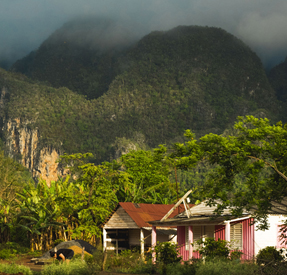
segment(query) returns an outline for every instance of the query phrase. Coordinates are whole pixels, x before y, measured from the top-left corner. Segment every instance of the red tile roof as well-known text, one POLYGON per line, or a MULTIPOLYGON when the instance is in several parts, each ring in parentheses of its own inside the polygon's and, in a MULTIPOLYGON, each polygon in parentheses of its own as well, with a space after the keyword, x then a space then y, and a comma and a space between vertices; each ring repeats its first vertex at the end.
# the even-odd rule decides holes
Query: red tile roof
MULTIPOLYGON (((149 204, 139 203, 139 204, 128 202, 120 202, 117 208, 121 206, 140 228, 145 227, 149 227, 153 226, 147 222, 150 221, 159 220, 163 218, 174 205, 174 204, 167 205, 159 204, 149 204)), ((179 207, 179 213, 181 213, 186 210, 185 209, 183 204, 181 204, 181 205, 175 209, 169 217, 171 218, 178 214, 178 209, 179 207)), ((189 206, 192 207, 191 203, 189 206)))

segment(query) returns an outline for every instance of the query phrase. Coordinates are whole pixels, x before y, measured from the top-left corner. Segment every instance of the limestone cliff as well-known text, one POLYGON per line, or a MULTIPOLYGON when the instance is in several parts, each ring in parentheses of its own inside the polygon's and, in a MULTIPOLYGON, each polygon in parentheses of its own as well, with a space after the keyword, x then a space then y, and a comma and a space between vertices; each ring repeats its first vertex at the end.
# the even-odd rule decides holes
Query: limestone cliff
POLYGON ((63 170, 57 162, 59 158, 60 152, 53 148, 41 147, 39 142, 40 138, 40 134, 38 129, 34 129, 30 127, 31 122, 27 121, 21 121, 21 119, 9 119, 6 121, 4 121, 3 131, 5 134, 5 139, 7 154, 11 157, 16 158, 20 163, 31 171, 33 178, 37 179, 41 178, 46 181, 49 186, 52 180, 57 180, 59 175, 63 175, 63 170))

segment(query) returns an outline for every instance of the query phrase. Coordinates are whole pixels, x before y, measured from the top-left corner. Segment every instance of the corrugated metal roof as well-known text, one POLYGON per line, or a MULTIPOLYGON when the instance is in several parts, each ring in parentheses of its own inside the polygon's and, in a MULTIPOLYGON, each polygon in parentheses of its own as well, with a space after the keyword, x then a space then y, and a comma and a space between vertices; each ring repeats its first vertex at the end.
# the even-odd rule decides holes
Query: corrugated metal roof
MULTIPOLYGON (((145 227, 151 227, 152 225, 148 223, 148 221, 159 220, 175 205, 173 204, 168 205, 158 204, 145 204, 141 203, 137 204, 129 202, 120 202, 117 207, 116 209, 121 206, 140 228, 145 227)), ((177 215, 178 213, 178 208, 176 208, 170 216, 171 218, 177 215)), ((185 210, 184 205, 180 205, 179 208, 179 213, 181 213, 185 210)), ((194 205, 190 205, 190 207, 192 206, 194 205)))
MULTIPOLYGON (((197 216, 201 216, 212 217, 217 216, 214 211, 217 209, 217 205, 209 206, 207 205, 207 201, 204 201, 199 204, 194 206, 188 211, 190 217, 197 216)), ((223 210, 222 216, 225 216, 232 215, 232 209, 230 208, 228 208, 223 210)), ((177 215, 178 218, 187 218, 188 216, 186 212, 180 213, 182 214, 177 215)))
MULTIPOLYGON (((204 201, 199 204, 194 206, 188 210, 183 212, 173 217, 169 217, 169 218, 163 221, 151 221, 152 225, 163 226, 171 226, 189 224, 189 225, 198 224, 217 224, 227 219, 235 218, 232 213, 232 208, 228 208, 224 210, 222 214, 218 216, 215 212, 217 205, 211 206, 207 205, 207 201, 204 201), (189 215, 187 215, 187 211, 188 211, 189 215)), ((248 216, 250 213, 242 213, 242 217, 248 216)))
POLYGON ((232 218, 232 216, 225 217, 227 216, 213 217, 215 218, 204 216, 201 217, 197 216, 192 216, 194 217, 186 218, 179 218, 177 217, 168 219, 164 221, 151 221, 152 224, 156 226, 163 227, 181 226, 194 225, 201 225, 216 224, 220 224, 226 220, 228 218, 232 218))

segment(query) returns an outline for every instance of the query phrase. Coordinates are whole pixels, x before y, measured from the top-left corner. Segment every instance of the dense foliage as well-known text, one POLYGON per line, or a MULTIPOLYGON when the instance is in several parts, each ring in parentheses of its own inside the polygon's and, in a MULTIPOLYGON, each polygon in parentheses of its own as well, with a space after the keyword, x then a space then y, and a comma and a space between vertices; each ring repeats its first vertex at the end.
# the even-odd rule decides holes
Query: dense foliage
MULTIPOLYGON (((119 161, 107 162, 97 165, 91 162, 93 158, 91 153, 83 154, 65 155, 61 157, 61 162, 66 168, 67 176, 56 181, 52 181, 49 186, 42 179, 36 184, 30 183, 20 187, 14 183, 13 177, 3 183, 3 190, 1 200, 1 216, 0 231, 3 237, 1 242, 7 242, 11 237, 29 241, 31 250, 46 250, 53 246, 57 240, 69 240, 77 238, 88 240, 95 243, 101 238, 101 226, 106 219, 114 209, 119 201, 125 201, 139 203, 174 203, 176 199, 175 185, 171 183, 169 179, 170 170, 169 162, 163 161, 166 157, 166 148, 161 146, 153 151, 133 151, 122 157, 119 161), (5 193, 9 188, 9 196, 5 193)), ((8 165, 2 167, 8 171, 13 168, 8 165)))
POLYGON ((163 146, 160 147, 151 151, 143 151, 145 150, 133 151, 120 157, 119 165, 120 169, 126 172, 129 178, 129 183, 125 186, 119 186, 118 197, 119 201, 127 201, 141 203, 158 203, 167 204, 175 202, 176 194, 176 184, 170 177, 172 169, 172 163, 166 159, 166 148, 163 146))
POLYGON ((274 90, 275 90, 277 98, 282 102, 282 118, 285 122, 287 119, 287 115, 286 111, 287 103, 287 59, 286 57, 285 61, 272 68, 268 74, 268 78, 271 85, 274 90))
POLYGON ((286 57, 285 61, 272 68, 268 74, 268 78, 270 82, 270 83, 276 92, 277 96, 278 99, 286 103, 287 99, 287 77, 286 79, 287 73, 287 59, 286 57))
POLYGON ((116 62, 118 57, 135 39, 130 31, 119 23, 108 19, 94 18, 87 17, 68 22, 59 29, 54 32, 38 49, 22 59, 17 61, 12 67, 11 71, 16 71, 25 74, 31 78, 47 82, 54 87, 66 87, 78 93, 86 95, 90 99, 99 97, 108 90, 108 86, 116 75, 116 62))
POLYGON ((222 213, 223 209, 229 206, 233 206, 232 210, 234 215, 239 216, 244 211, 250 211, 258 221, 261 221, 260 227, 266 227, 266 214, 271 210, 272 212, 273 203, 283 201, 286 196, 287 177, 285 152, 287 144, 287 131, 286 126, 279 122, 275 125, 270 124, 269 119, 259 119, 252 116, 248 116, 244 118, 240 116, 234 126, 234 134, 226 136, 213 134, 208 134, 196 140, 191 132, 187 130, 186 135, 190 140, 184 144, 178 143, 174 145, 174 150, 173 157, 179 158, 177 165, 183 169, 193 168, 199 161, 204 160, 215 167, 207 177, 204 183, 198 190, 202 198, 207 198, 211 204, 218 200, 222 203, 218 205, 217 213, 222 213))
POLYGON ((30 175, 28 171, 16 161, 8 157, 5 157, 3 151, 0 151, 0 238, 1 242, 10 242, 11 234, 15 233, 15 229, 13 221, 17 213, 15 208, 16 206, 16 200, 17 192, 19 192, 32 180, 30 175))
POLYGON ((228 258, 230 251, 229 247, 228 246, 228 242, 224 240, 218 239, 219 240, 215 240, 212 238, 207 238, 204 240, 201 239, 197 242, 201 245, 202 245, 200 249, 199 250, 200 255, 201 255, 207 260, 211 260, 215 258, 228 258))
POLYGON ((283 251, 281 248, 281 250, 277 250, 276 248, 271 246, 267 246, 259 251, 256 257, 256 260, 259 265, 275 265, 283 261, 285 257, 282 255, 283 251))
POLYGON ((221 29, 195 26, 181 26, 165 32, 153 32, 139 40, 134 46, 124 51, 112 63, 104 61, 107 53, 97 51, 97 43, 90 43, 78 45, 78 40, 72 38, 78 35, 88 36, 85 27, 77 29, 75 23, 69 23, 46 40, 36 53, 36 57, 29 70, 42 75, 33 79, 51 82, 53 77, 56 87, 63 86, 70 87, 72 91, 65 88, 55 89, 19 76, 2 71, 0 77, 0 88, 6 87, 8 93, 3 111, 7 118, 15 119, 20 118, 25 125, 39 130, 42 146, 51 146, 69 154, 77 152, 91 152, 96 156, 98 163, 119 156, 133 148, 152 148, 162 143, 169 144, 176 141, 183 141, 182 135, 185 130, 190 128, 200 136, 210 132, 221 134, 235 119, 239 115, 254 114, 278 120, 279 110, 275 95, 268 81, 259 58, 245 45, 238 39, 221 29), (96 62, 97 73, 107 73, 107 68, 102 69, 101 64, 109 67, 109 77, 95 76, 93 70, 85 62, 79 67, 77 59, 93 60, 92 50, 97 52, 96 62), (79 80, 79 69, 88 75, 79 80), (98 99, 89 100, 77 93, 98 99), (70 42, 64 43, 65 37, 70 37, 70 42), (91 87, 86 87, 84 83, 90 83, 91 87), (81 46, 79 51, 73 49, 81 46), (56 82, 63 79, 62 83, 56 82), (78 87, 83 87, 80 92, 78 87))

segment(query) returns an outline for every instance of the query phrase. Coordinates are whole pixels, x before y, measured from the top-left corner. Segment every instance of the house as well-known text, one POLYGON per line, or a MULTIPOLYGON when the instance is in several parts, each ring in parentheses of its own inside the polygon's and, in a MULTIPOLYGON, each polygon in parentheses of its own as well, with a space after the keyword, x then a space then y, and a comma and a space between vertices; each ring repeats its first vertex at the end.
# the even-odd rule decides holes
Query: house
MULTIPOLYGON (((197 240, 209 237, 216 239, 220 239, 230 241, 234 249, 238 249, 243 252, 242 260, 250 260, 263 248, 267 246, 274 246, 278 248, 285 247, 279 239, 280 232, 279 231, 284 219, 286 219, 287 203, 285 205, 273 203, 273 207, 268 214, 269 229, 264 231, 256 230, 257 223, 253 224, 253 220, 251 214, 245 213, 239 218, 234 218, 231 213, 230 209, 225 209, 221 216, 217 216, 213 213, 217 206, 208 206, 205 201, 173 217, 169 217, 168 214, 162 219, 157 221, 151 221, 152 226, 152 244, 155 245, 157 237, 157 226, 177 226, 177 240, 180 247, 180 253, 184 260, 195 258, 199 258, 198 248, 197 240)), ((184 202, 190 192, 189 191, 178 203, 184 202)))
MULTIPOLYGON (((163 219, 161 218, 174 207, 174 204, 170 205, 134 203, 128 202, 120 202, 116 208, 103 225, 103 250, 113 250, 117 253, 122 250, 127 249, 131 249, 135 247, 139 247, 143 256, 143 254, 145 249, 151 248, 151 235, 152 225, 147 221, 163 219)), ((174 226, 159 226, 157 232, 158 234, 157 239, 159 242, 172 241, 172 240, 176 242, 177 228, 174 226)), ((178 209, 174 210, 170 213, 170 217, 173 217, 178 214, 183 212, 185 209, 182 204, 178 209)))

